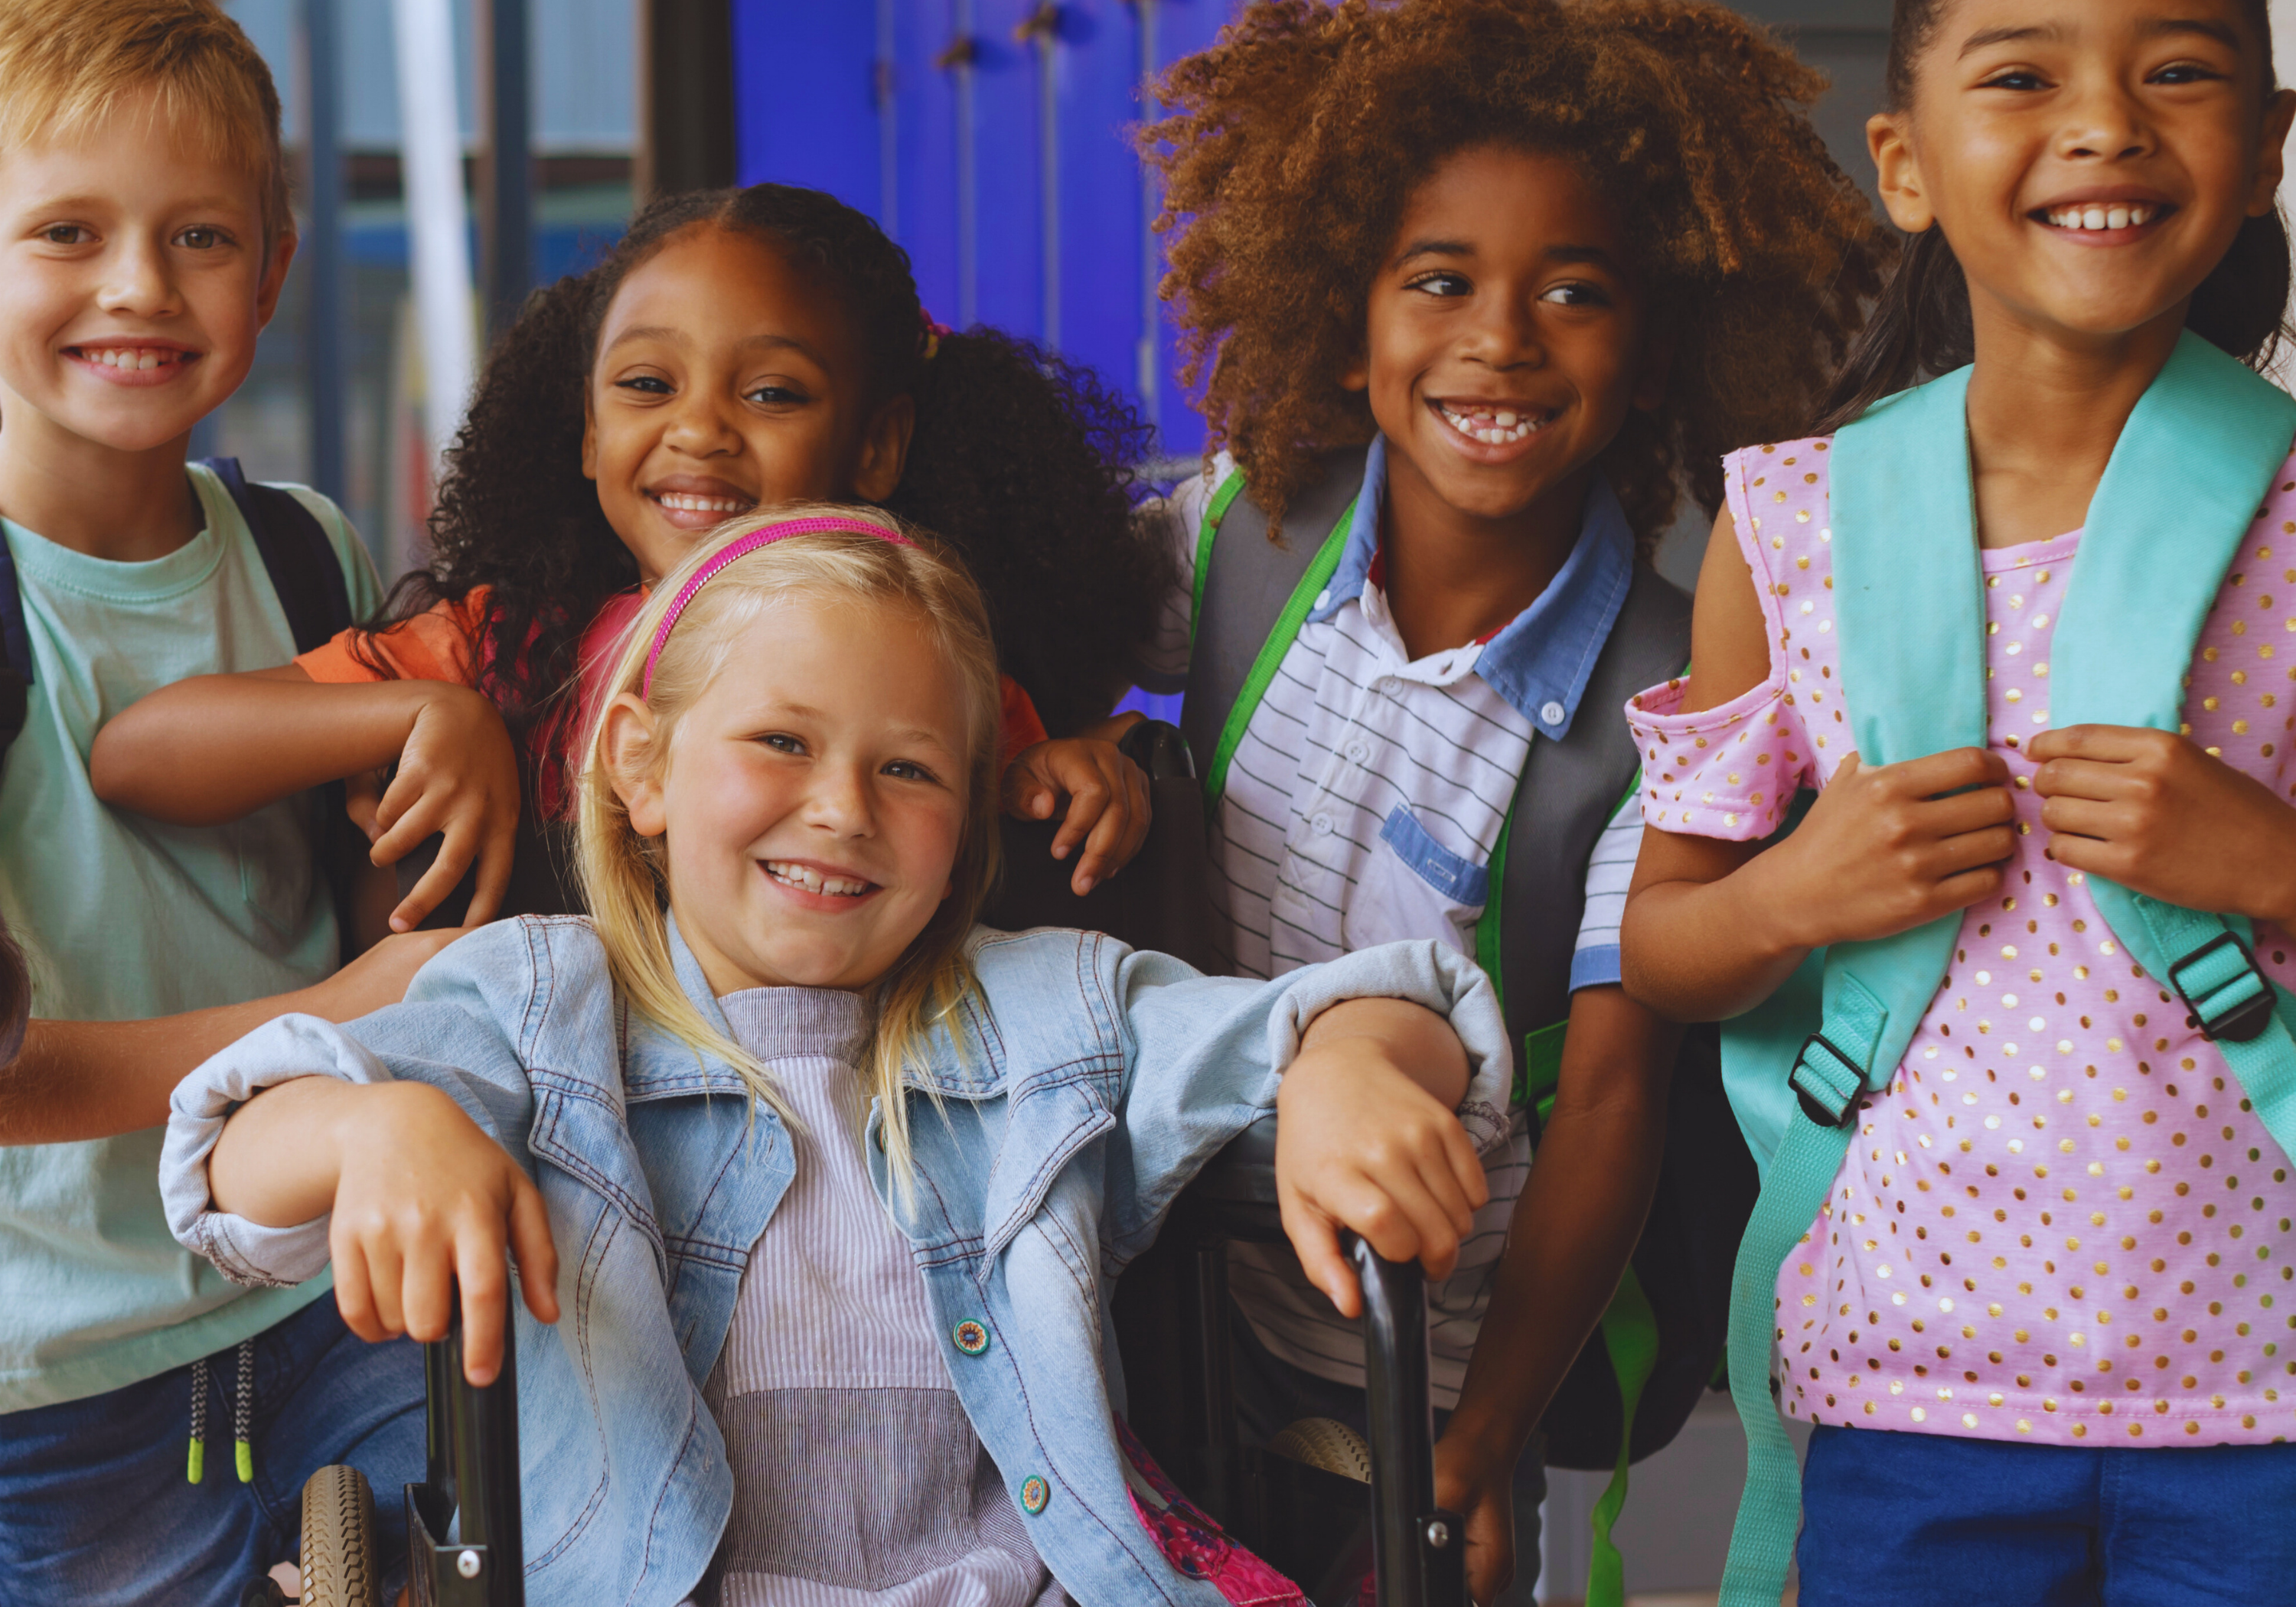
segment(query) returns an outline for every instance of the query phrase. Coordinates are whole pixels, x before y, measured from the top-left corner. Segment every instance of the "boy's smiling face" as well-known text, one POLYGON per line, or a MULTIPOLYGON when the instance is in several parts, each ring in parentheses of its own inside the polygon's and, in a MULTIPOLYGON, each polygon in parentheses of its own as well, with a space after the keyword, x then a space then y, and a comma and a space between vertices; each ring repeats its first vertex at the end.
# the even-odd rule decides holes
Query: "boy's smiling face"
POLYGON ((202 152, 203 140, 160 111, 152 91, 130 96, 83 138, 69 144, 0 151, 0 416, 9 435, 45 432, 123 453, 142 453, 179 440, 239 388, 252 364, 258 336, 275 308, 296 242, 284 231, 266 249, 260 177, 202 152))
POLYGON ((1624 234, 1614 209, 1567 160, 1490 145, 1454 153, 1416 188, 1406 205, 1391 256, 1378 270, 1369 293, 1365 358, 1341 382, 1364 392, 1388 446, 1390 493, 1398 512, 1428 496, 1457 517, 1503 521, 1523 513, 1557 489, 1580 496, 1574 479, 1617 434, 1631 407, 1655 408, 1664 397, 1665 350, 1650 335, 1645 301, 1628 269, 1624 234))

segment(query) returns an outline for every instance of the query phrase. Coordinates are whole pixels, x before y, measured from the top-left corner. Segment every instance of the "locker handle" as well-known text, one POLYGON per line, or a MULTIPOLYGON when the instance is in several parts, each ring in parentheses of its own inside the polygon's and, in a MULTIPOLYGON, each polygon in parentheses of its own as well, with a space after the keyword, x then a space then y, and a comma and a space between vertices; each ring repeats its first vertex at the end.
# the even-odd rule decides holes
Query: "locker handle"
POLYGON ((1015 27, 1013 37, 1017 43, 1026 44, 1034 41, 1051 42, 1057 38, 1062 19, 1062 6, 1054 0, 1043 0, 1033 12, 1015 27))
POLYGON ((947 70, 959 67, 974 65, 979 56, 978 41, 971 36, 963 34, 954 37, 932 59, 932 64, 937 70, 947 70))

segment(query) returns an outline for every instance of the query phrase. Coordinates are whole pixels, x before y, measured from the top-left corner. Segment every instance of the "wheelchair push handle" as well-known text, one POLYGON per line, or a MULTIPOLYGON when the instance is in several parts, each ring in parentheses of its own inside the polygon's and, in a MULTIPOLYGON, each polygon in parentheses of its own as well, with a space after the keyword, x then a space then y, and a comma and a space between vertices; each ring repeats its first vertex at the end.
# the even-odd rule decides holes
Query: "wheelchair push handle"
POLYGON ((514 1322, 505 1314, 501 1368, 492 1385, 473 1387, 465 1377, 463 1326, 457 1298, 447 1338, 425 1345, 427 1467, 424 1482, 405 1487, 412 1607, 524 1607, 514 1322))
POLYGON ((1437 1507, 1434 1490, 1434 1444, 1424 1275, 1415 1262, 1387 1262, 1365 1242, 1350 1234, 1347 1249, 1357 1268, 1362 1290, 1367 1394, 1367 1439, 1372 1462, 1374 1574, 1380 1607, 1468 1607, 1464 1578, 1465 1525, 1462 1515, 1437 1507))

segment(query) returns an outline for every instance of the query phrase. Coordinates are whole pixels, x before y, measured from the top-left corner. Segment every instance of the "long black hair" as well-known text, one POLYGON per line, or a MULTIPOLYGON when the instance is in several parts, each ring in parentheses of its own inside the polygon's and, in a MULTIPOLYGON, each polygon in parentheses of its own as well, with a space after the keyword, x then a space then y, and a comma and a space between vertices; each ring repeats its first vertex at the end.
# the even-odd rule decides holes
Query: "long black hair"
MULTIPOLYGON (((1829 434, 1858 418, 1874 403, 1907 387, 1972 362, 1975 351, 1966 275, 1939 227, 1934 226, 1909 239, 1863 333, 1852 347, 1822 406, 1812 433, 1829 434)), ((2259 371, 2270 363, 2283 341, 2296 336, 2285 321, 2291 286, 2290 241, 2285 220, 2277 208, 2246 220, 2229 250, 2195 291, 2185 326, 2223 350, 2259 371)), ((1889 109, 1903 113, 1912 103, 1915 59, 1930 43, 1947 0, 1895 0, 1886 77, 1889 109)), ((2256 33, 2266 96, 2276 89, 2267 0, 2243 0, 2243 10, 2256 33)))
POLYGON ((638 582, 636 564, 602 512, 594 485, 580 472, 586 391, 604 316, 624 278, 685 230, 710 226, 763 239, 808 268, 858 332, 872 401, 910 395, 917 421, 901 480, 884 505, 943 538, 966 561, 987 597, 1002 662, 1057 734, 1104 713, 1126 684, 1134 652, 1152 629, 1170 560, 1131 520, 1131 466, 1146 455, 1147 431, 1128 403, 1089 371, 985 326, 930 341, 907 254, 865 215, 818 190, 762 184, 666 197, 647 206, 595 266, 536 292, 493 351, 447 459, 430 529, 430 562, 393 587, 380 623, 401 619, 488 586, 481 642, 474 644, 479 687, 497 704, 533 763, 537 724, 547 721, 575 676, 580 635, 608 598, 638 582))

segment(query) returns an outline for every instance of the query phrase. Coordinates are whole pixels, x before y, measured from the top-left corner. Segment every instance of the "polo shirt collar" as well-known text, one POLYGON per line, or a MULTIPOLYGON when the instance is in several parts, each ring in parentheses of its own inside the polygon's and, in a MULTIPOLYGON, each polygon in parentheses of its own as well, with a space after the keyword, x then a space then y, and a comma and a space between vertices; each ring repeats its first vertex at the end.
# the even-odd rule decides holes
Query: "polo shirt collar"
MULTIPOLYGON (((1597 473, 1587 498, 1579 536, 1562 569, 1538 599, 1488 641, 1476 663, 1476 671, 1542 734, 1558 740, 1568 734, 1597 659, 1615 623, 1633 579, 1634 539, 1622 508, 1605 479, 1597 473)), ((1318 595, 1308 620, 1326 621, 1349 602, 1359 598, 1379 549, 1379 522, 1387 472, 1384 438, 1379 437, 1367 452, 1363 484, 1353 507, 1345 545, 1328 586, 1318 595)))

